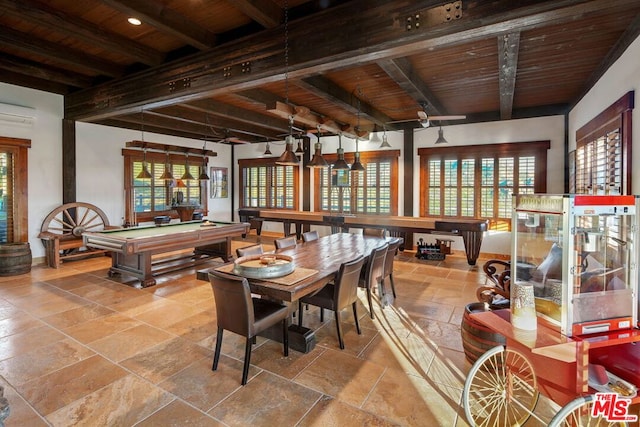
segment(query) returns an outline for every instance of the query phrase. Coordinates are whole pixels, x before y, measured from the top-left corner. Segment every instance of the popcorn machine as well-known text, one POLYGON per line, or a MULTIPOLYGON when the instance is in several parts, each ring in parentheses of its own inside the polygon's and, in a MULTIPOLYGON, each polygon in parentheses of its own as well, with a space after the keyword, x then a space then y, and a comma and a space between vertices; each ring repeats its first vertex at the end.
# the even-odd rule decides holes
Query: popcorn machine
POLYGON ((512 258, 511 267, 512 281, 533 285, 537 316, 560 328, 560 332, 568 336, 581 335, 632 328, 637 325, 638 307, 638 196, 562 195, 523 194, 514 196, 512 220, 512 258))

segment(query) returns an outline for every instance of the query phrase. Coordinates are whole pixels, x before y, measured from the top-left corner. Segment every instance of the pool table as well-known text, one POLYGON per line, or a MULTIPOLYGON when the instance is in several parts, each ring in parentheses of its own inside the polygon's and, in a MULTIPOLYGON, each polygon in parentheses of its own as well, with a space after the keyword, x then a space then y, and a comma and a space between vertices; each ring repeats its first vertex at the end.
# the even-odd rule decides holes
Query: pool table
POLYGON ((237 236, 241 236, 249 232, 249 223, 229 223, 201 221, 192 221, 149 227, 139 227, 83 233, 84 243, 86 247, 111 251, 112 265, 109 271, 110 276, 121 273, 131 275, 139 279, 142 287, 155 286, 155 275, 193 266, 214 257, 220 257, 227 261, 231 260, 231 238, 237 236), (187 257, 152 260, 153 255, 180 250, 194 247, 194 252, 187 257))

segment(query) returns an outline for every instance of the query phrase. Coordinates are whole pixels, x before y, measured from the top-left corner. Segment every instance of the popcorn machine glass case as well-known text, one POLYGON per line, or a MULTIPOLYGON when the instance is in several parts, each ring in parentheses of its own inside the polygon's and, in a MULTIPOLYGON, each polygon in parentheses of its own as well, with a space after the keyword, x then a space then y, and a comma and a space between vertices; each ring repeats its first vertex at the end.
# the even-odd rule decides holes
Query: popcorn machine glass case
POLYGON ((637 288, 638 196, 552 195, 529 195, 515 195, 512 219, 512 279, 533 285, 537 315, 560 327, 561 332, 568 336, 581 335, 630 328, 636 326, 638 306, 637 288))

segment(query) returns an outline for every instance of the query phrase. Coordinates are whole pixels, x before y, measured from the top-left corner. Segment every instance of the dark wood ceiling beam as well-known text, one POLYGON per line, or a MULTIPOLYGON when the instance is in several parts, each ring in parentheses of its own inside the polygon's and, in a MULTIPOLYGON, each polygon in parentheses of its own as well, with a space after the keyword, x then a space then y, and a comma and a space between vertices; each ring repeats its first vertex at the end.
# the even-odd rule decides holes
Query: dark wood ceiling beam
POLYGON ((47 92, 64 95, 68 94, 70 90, 68 85, 49 80, 45 80, 21 73, 16 73, 12 71, 5 71, 1 73, 2 75, 2 82, 44 91, 47 92))
POLYGON ((118 77, 124 75, 124 68, 117 65, 69 48, 63 48, 54 43, 45 41, 8 28, 3 28, 0 32, 0 42, 10 45, 15 49, 43 57, 61 64, 65 64, 80 68, 99 75, 105 75, 111 77, 118 77))
MULTIPOLYGON (((154 108, 237 91, 242 91, 283 79, 286 70, 291 79, 307 77, 337 68, 355 66, 378 61, 387 58, 402 57, 433 48, 456 45, 497 36, 503 33, 568 22, 577 16, 600 10, 610 10, 610 0, 548 0, 544 1, 524 0, 515 3, 510 0, 473 3, 473 7, 465 10, 463 18, 446 23, 408 31, 404 28, 406 18, 427 7, 433 8, 434 0, 427 0, 407 2, 379 1, 373 5, 367 0, 354 0, 319 13, 290 23, 290 42, 289 67, 285 69, 281 28, 270 29, 249 37, 193 55, 177 63, 171 63, 105 84, 98 88, 81 91, 66 97, 66 115, 77 120, 95 120, 145 107, 154 108)), ((637 0, 621 0, 619 6, 631 5, 637 0)))
POLYGON ((244 123, 250 125, 254 125, 259 124, 260 127, 274 131, 280 134, 288 132, 288 122, 284 120, 236 107, 209 99, 204 99, 185 104, 180 104, 181 107, 207 114, 202 117, 219 117, 225 119, 229 119, 239 123, 244 123))
MULTIPOLYGON (((181 137, 191 139, 203 139, 203 135, 198 133, 194 133, 150 125, 144 124, 144 132, 168 135, 181 137)), ((139 122, 135 122, 128 120, 124 120, 121 118, 112 118, 98 121, 94 123, 106 126, 126 129, 139 131, 141 130, 141 126, 139 122)))
MULTIPOLYGON (((392 120, 389 116, 378 110, 368 103, 360 99, 354 94, 350 93, 324 76, 317 75, 294 81, 294 84, 311 92, 318 96, 338 105, 356 116, 359 113, 362 117, 375 123, 383 127, 392 120)), ((392 124, 386 127, 391 128, 392 124)))
POLYGON ((144 45, 135 42, 118 34, 99 27, 92 23, 78 18, 51 7, 39 1, 29 0, 0 0, 0 10, 20 20, 40 25, 54 31, 77 39, 84 43, 91 45, 99 45, 104 48, 135 59, 142 63, 152 66, 161 64, 165 56, 160 52, 156 51, 144 45))
POLYGON ((273 28, 277 26, 282 22, 283 12, 279 6, 271 0, 227 0, 230 3, 259 24, 266 28, 273 28))
POLYGON ((498 48, 498 61, 499 87, 501 120, 510 120, 512 117, 513 103, 516 79, 518 58, 520 43, 520 32, 513 32, 498 36, 497 40, 498 48))
POLYGON ((99 0, 103 3, 127 15, 136 17, 142 21, 144 25, 150 25, 162 32, 168 33, 201 50, 205 50, 210 48, 215 45, 216 39, 216 35, 204 28, 197 25, 196 24, 177 12, 167 8, 160 2, 144 0, 99 0))
POLYGON ((447 111, 423 80, 418 76, 409 60, 405 58, 399 58, 380 61, 377 64, 410 96, 417 102, 417 104, 423 107, 429 115, 442 115, 447 114, 447 111))
POLYGON ((27 60, 13 56, 14 55, 5 54, 0 57, 0 69, 11 71, 19 74, 23 74, 30 77, 63 84, 77 88, 85 88, 90 87, 92 83, 92 79, 86 76, 27 60))

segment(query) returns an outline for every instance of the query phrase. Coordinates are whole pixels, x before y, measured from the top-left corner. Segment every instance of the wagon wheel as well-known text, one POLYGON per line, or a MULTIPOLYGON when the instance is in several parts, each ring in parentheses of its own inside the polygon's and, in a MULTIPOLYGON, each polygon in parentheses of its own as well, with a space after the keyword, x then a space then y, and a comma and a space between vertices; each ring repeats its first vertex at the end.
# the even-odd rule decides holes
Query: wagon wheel
POLYGON ((627 426, 627 423, 622 421, 608 421, 601 415, 597 417, 593 417, 591 413, 593 405, 595 400, 593 395, 586 395, 588 396, 579 397, 570 402, 561 409, 553 418, 550 422, 549 427, 569 427, 573 426, 588 427, 615 426, 627 426))
POLYGON ((103 211, 92 204, 79 202, 65 204, 53 210, 44 220, 41 227, 42 232, 60 235, 64 238, 80 238, 85 231, 100 231, 109 225, 107 217, 103 211))
POLYGON ((532 414, 538 399, 537 381, 531 364, 521 353, 501 346, 497 346, 483 354, 472 367, 466 379, 463 394, 463 403, 467 420, 471 426, 507 426, 522 425, 532 414))

